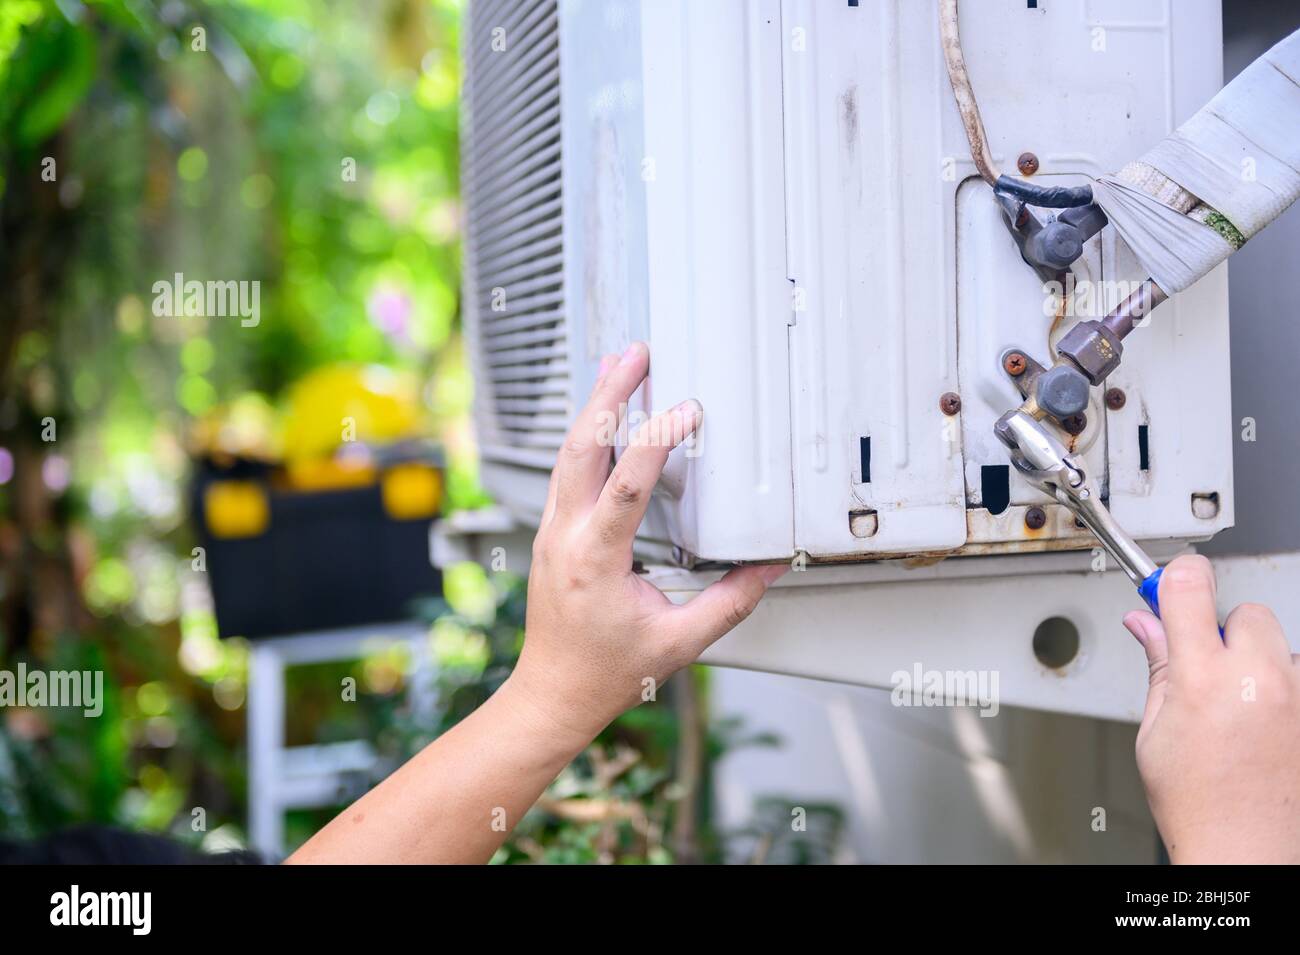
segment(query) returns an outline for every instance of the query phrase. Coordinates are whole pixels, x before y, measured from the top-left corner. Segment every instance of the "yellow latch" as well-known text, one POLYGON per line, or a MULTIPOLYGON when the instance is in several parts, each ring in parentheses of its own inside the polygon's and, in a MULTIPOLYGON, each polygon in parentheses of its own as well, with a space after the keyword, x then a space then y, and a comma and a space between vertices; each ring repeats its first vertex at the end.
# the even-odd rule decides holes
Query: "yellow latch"
POLYGON ((270 518, 268 497, 263 486, 253 481, 227 480, 212 483, 204 490, 204 503, 205 523, 214 537, 226 539, 258 536, 267 530, 270 518))
POLYGON ((440 473, 437 469, 421 464, 403 464, 393 466, 384 472, 382 480, 382 500, 385 511, 393 520, 411 520, 436 516, 441 501, 442 481, 440 473))

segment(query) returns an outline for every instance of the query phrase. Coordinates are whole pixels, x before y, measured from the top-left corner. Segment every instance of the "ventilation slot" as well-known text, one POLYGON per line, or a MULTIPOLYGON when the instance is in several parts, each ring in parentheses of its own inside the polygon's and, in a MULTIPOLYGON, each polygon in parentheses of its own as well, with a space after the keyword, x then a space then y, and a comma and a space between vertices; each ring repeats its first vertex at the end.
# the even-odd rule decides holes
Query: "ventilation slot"
POLYGON ((485 459, 549 470, 563 439, 570 412, 570 376, 562 283, 561 174, 558 0, 520 0, 509 2, 469 3, 465 21, 465 73, 462 121, 462 158, 465 210, 465 313, 467 334, 477 372, 476 410, 481 452, 485 459))
POLYGON ((981 503, 992 514, 999 514, 1006 510, 1010 502, 1010 484, 1009 465, 983 465, 981 469, 981 503))

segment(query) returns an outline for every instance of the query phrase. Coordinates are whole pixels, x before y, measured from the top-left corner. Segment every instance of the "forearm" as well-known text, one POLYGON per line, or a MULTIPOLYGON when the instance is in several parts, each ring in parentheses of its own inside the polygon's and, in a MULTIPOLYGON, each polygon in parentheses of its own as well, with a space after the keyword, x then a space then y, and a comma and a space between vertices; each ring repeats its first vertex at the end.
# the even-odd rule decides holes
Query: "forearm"
POLYGON ((480 863, 487 862, 519 820, 555 777, 589 742, 561 726, 517 691, 509 681, 480 708, 444 734, 327 825, 289 859, 290 863, 480 863))
POLYGON ((526 642, 512 676, 494 697, 329 824, 289 860, 293 862, 486 862, 556 775, 611 721, 746 617, 785 565, 735 568, 683 606, 677 606, 635 569, 632 544, 671 450, 696 431, 704 412, 690 399, 640 425, 615 465, 605 425, 618 419, 647 374, 649 358, 645 344, 634 343, 620 356, 605 355, 594 394, 570 430, 551 476, 546 507, 534 546, 529 582, 526 642))

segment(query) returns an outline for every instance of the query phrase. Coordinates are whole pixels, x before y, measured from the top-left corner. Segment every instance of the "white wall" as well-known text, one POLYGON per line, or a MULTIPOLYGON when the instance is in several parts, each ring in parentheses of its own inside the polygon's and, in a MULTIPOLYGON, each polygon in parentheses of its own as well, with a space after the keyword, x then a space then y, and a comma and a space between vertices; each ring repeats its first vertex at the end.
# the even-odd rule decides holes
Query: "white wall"
POLYGON ((1157 859, 1158 843, 1134 763, 1135 725, 1007 708, 987 719, 969 708, 904 708, 892 706, 888 692, 718 667, 712 671, 714 714, 743 717, 747 731, 772 731, 785 741, 781 749, 743 748, 722 759, 717 775, 717 820, 725 827, 742 827, 750 818, 753 799, 767 795, 840 803, 849 822, 842 861, 897 863, 1012 863, 1016 862, 1149 863, 1157 859), (1093 831, 1094 807, 1106 809, 1106 831, 1093 831))

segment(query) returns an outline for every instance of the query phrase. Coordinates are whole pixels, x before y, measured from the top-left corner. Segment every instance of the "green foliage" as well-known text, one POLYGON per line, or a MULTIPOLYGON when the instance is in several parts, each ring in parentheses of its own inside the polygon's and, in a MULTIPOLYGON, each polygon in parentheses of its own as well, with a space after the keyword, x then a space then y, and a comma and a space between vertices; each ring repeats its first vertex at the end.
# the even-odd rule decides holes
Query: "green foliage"
MULTIPOLYGON (((57 131, 81 103, 94 80, 97 51, 95 35, 60 18, 49 18, 47 29, 31 31, 24 54, 16 60, 5 76, 7 93, 3 117, 4 128, 11 131, 13 146, 24 151, 30 151, 57 131)), ((21 5, 6 14, 0 33, 7 35, 38 8, 39 4, 21 5)))
MULTIPOLYGON (((457 4, 448 0, 383 0, 374 4, 239 0, 146 4, 117 0, 7 0, 0 4, 0 241, 0 453, 13 462, 13 480, 0 479, 0 555, 0 665, 104 667, 111 704, 97 720, 56 709, 0 712, 0 832, 38 833, 79 819, 114 822, 202 838, 189 827, 189 807, 205 807, 209 827, 242 826, 245 652, 239 641, 220 642, 189 557, 194 542, 187 518, 190 435, 197 420, 222 407, 275 409, 289 383, 320 364, 342 361, 380 362, 428 380, 424 409, 429 432, 444 438, 450 458, 448 493, 456 506, 482 503, 466 433, 470 384, 458 338, 457 4), (261 281, 261 323, 251 329, 230 318, 156 315, 153 287, 179 273, 194 279, 261 281), (44 418, 57 420, 57 441, 35 438, 44 418)), ((337 714, 325 712, 322 731, 330 733, 337 714)))
MULTIPOLYGON (((246 812, 243 741, 248 649, 240 640, 219 641, 202 574, 192 566, 187 502, 196 428, 222 409, 238 431, 266 429, 289 385, 321 364, 381 363, 424 380, 427 427, 448 449, 450 506, 481 505, 467 422, 471 383, 459 339, 458 4, 453 0, 376 0, 364 4, 302 0, 5 0, 0 5, 0 475, 0 665, 104 671, 106 707, 97 719, 73 710, 8 708, 0 714, 0 835, 34 836, 74 822, 97 821, 162 831, 212 847, 238 842, 246 812), (181 273, 186 279, 261 282, 261 322, 248 328, 235 318, 158 314, 154 286, 181 273), (206 832, 191 827, 195 807, 206 813, 206 832), (56 440, 37 438, 47 421, 57 422, 56 440)), ((688 791, 677 770, 681 726, 673 694, 705 695, 708 681, 698 674, 674 681, 661 699, 622 716, 564 773, 499 854, 497 862, 659 862, 722 859, 724 840, 710 828, 707 767, 688 791)), ((384 655, 293 672, 290 743, 367 736, 395 763, 472 711, 504 680, 519 653, 524 615, 524 585, 459 567, 447 576, 447 597, 424 607, 440 669, 435 718, 423 719, 408 706, 409 660, 384 655), (337 687, 344 676, 357 679, 359 705, 341 704, 337 687)), ((738 745, 772 743, 722 722, 702 742, 707 761, 738 745)), ((290 815, 290 841, 303 840, 332 813, 328 808, 290 815)))
POLYGON ((843 834, 844 818, 842 809, 835 804, 800 802, 788 797, 768 796, 757 800, 753 822, 733 835, 738 847, 743 847, 749 861, 762 864, 828 864, 834 861, 835 853, 843 834))

